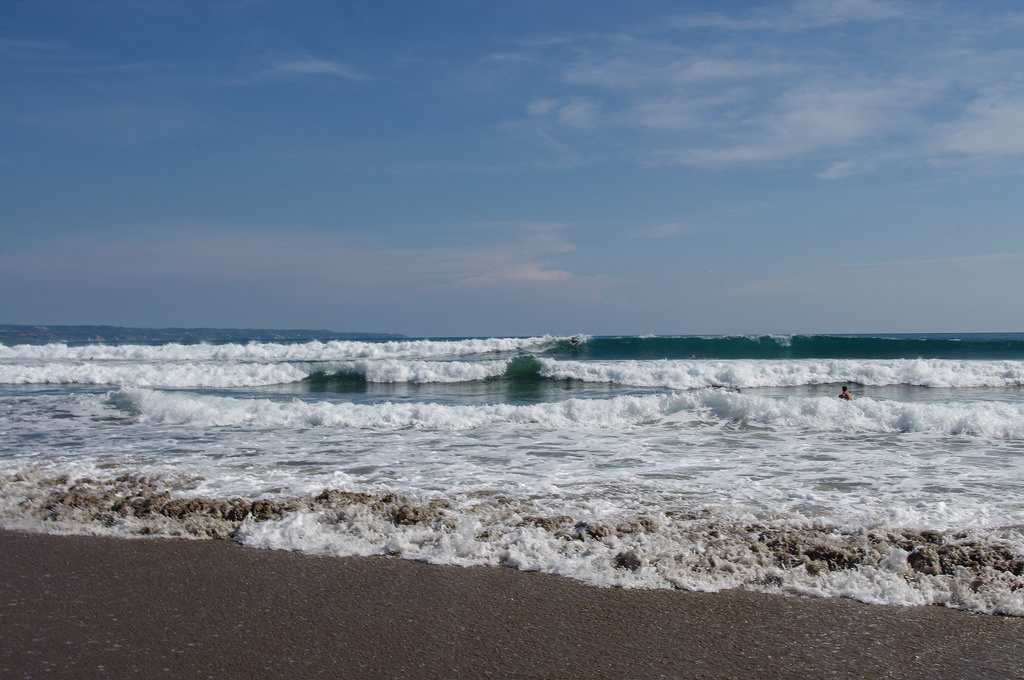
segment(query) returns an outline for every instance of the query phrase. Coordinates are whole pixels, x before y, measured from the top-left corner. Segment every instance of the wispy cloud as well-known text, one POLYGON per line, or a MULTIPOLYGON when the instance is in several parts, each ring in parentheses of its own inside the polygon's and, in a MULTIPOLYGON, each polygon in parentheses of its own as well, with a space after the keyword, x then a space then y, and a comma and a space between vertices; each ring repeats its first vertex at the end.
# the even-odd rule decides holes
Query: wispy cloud
POLYGON ((559 102, 556 98, 539 98, 530 102, 527 107, 527 113, 531 116, 544 116, 554 111, 558 108, 559 102))
POLYGON ((719 91, 712 94, 684 93, 666 96, 638 97, 618 118, 624 125, 656 130, 671 131, 675 130, 700 129, 709 132, 724 125, 734 125, 737 115, 755 94, 749 90, 738 88, 732 88, 719 91))
POLYGON ((598 86, 609 88, 636 88, 655 85, 662 86, 769 78, 784 75, 792 71, 792 66, 780 62, 718 57, 680 57, 677 50, 654 49, 641 45, 632 47, 633 56, 617 56, 604 59, 592 58, 568 66, 563 73, 564 80, 569 83, 598 86), (637 57, 638 46, 642 54, 637 57))
POLYGON ((32 279, 30 272, 50 258, 67 258, 66 276, 90 276, 89 272, 105 271, 104 278, 129 282, 163 282, 177 279, 199 281, 228 277, 235 283, 256 282, 265 279, 333 290, 337 287, 449 289, 519 285, 541 286, 572 281, 576 276, 553 260, 575 248, 565 237, 561 225, 526 222, 500 223, 509 236, 499 241, 458 246, 396 247, 377 245, 366 235, 333 233, 302 229, 276 230, 216 225, 185 225, 143 229, 138 236, 118 239, 68 238, 59 245, 13 250, 0 257, 0 263, 12 274, 32 279))
POLYGON ((652 164, 722 165, 780 160, 822 149, 841 147, 875 135, 885 134, 906 124, 912 119, 911 112, 918 101, 913 95, 913 90, 897 84, 882 84, 875 86, 845 87, 819 84, 785 92, 765 110, 757 110, 738 120, 733 134, 746 140, 714 146, 655 151, 650 157, 652 164))
POLYGON ((729 31, 797 31, 821 28, 854 22, 872 22, 898 18, 905 14, 905 10, 896 4, 879 0, 799 0, 788 4, 764 9, 745 15, 707 14, 679 17, 674 22, 677 26, 689 28, 705 28, 729 31))
POLYGON ((544 118, 573 128, 588 129, 594 127, 599 117, 599 105, 592 100, 584 98, 573 98, 562 100, 555 98, 541 98, 531 101, 527 106, 527 114, 534 118, 544 118))
MULTIPOLYGON (((582 307, 596 305, 613 283, 608 276, 580 273, 561 255, 571 247, 557 227, 510 222, 498 241, 493 239, 494 230, 459 245, 396 245, 375 240, 370 232, 329 232, 299 227, 249 227, 209 224, 139 226, 134 234, 119 236, 98 229, 54 240, 23 241, 0 250, 0 291, 31 292, 35 299, 20 306, 37 318, 48 315, 66 319, 69 313, 95 318, 116 312, 103 300, 118 299, 116 313, 142 317, 158 308, 159 318, 180 313, 187 319, 214 317, 214 323, 240 324, 239 318, 370 318, 387 320, 384 326, 419 333, 454 334, 470 332, 481 325, 500 326, 507 335, 551 331, 554 324, 569 324, 582 307)), ((299 326, 310 321, 288 321, 299 326)))
POLYGON ((971 102, 961 120, 941 128, 939 145, 944 150, 958 154, 982 156, 1002 156, 1024 154, 1024 91, 1016 96, 1005 96, 983 97, 971 102))
POLYGON ((550 137, 558 125, 577 130, 576 151, 587 154, 587 138, 609 150, 608 135, 618 135, 614 148, 646 166, 718 167, 759 164, 818 156, 820 180, 840 180, 900 163, 925 165, 974 157, 1018 155, 1024 148, 1024 85, 1018 68, 1023 52, 1005 39, 1007 23, 1020 17, 1013 13, 1000 22, 988 14, 875 0, 799 0, 744 13, 691 16, 628 33, 569 35, 520 44, 540 68, 555 72, 547 93, 524 104, 526 117, 550 137), (678 38, 678 24, 747 31, 762 30, 762 35, 745 35, 742 43, 723 38, 700 49, 678 38), (860 23, 857 31, 832 44, 805 30, 860 23), (914 33, 889 27, 893 21, 913 22, 914 33))
POLYGON ((1007 36, 1006 26, 1019 19, 1019 13, 997 15, 956 6, 875 0, 793 0, 756 9, 651 22, 628 31, 548 36, 516 43, 545 91, 523 103, 524 119, 551 137, 560 127, 572 129, 576 152, 591 157, 595 152, 648 166, 720 167, 769 163, 816 156, 819 179, 839 180, 901 164, 922 166, 979 156, 1020 154, 1024 84, 1018 67, 1024 54, 1007 36), (725 34, 696 45, 678 26, 743 31, 742 40, 725 34), (855 25, 833 40, 811 29, 855 25))
POLYGON ((690 224, 683 222, 672 222, 668 223, 634 228, 628 231, 633 236, 638 238, 658 240, 669 239, 692 234, 696 231, 690 224))
POLYGON ((489 62, 503 64, 527 64, 536 62, 536 57, 519 52, 496 52, 485 55, 481 59, 482 62, 489 62))
POLYGON ((269 80, 292 79, 315 77, 335 78, 352 81, 361 81, 370 79, 368 75, 348 64, 333 60, 317 58, 294 58, 275 61, 269 66, 254 73, 243 82, 257 82, 269 80))
POLYGON ((582 128, 589 128, 593 127, 598 115, 598 105, 592 101, 584 99, 573 99, 561 106, 558 110, 558 118, 560 122, 571 127, 582 128))
POLYGON ((835 161, 815 175, 820 179, 833 180, 843 179, 870 171, 872 166, 861 162, 850 160, 835 161))

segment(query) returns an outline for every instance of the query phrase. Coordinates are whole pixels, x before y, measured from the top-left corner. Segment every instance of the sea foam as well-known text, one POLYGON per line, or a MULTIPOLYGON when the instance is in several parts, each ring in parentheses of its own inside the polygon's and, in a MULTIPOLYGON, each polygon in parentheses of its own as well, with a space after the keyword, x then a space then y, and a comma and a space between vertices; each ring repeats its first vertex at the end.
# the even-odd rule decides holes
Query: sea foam
POLYGON ((314 378, 325 380, 342 377, 352 377, 374 383, 445 383, 483 380, 502 375, 510 362, 502 360, 469 362, 380 359, 351 361, 286 363, 165 361, 160 363, 113 361, 62 361, 23 363, 0 363, 0 384, 63 384, 182 388, 201 387, 224 388, 265 386, 292 383, 314 378))
POLYGON ((589 512, 582 516, 551 512, 529 500, 420 497, 330 489, 311 495, 270 500, 190 497, 157 477, 122 475, 112 479, 43 477, 24 473, 0 477, 0 525, 64 533, 101 533, 124 536, 153 535, 232 539, 248 546, 344 556, 388 555, 440 564, 501 566, 562 575, 600 586, 718 591, 731 588, 851 598, 870 603, 912 605, 940 604, 980 612, 1024 616, 1022 535, 1019 530, 946 532, 886 526, 865 527, 851 531, 826 523, 796 518, 735 517, 709 508, 688 513, 651 511, 638 515, 589 512))
POLYGON ((703 425, 746 424, 788 431, 831 431, 855 433, 924 433, 1004 439, 1024 439, 1024 405, 1000 403, 920 403, 862 398, 850 403, 827 397, 789 397, 773 398, 715 390, 640 396, 619 396, 607 399, 575 399, 537 404, 448 405, 433 403, 394 403, 364 404, 252 399, 162 392, 143 389, 127 389, 112 393, 110 402, 147 422, 205 426, 246 426, 259 428, 304 427, 342 427, 391 430, 404 428, 455 431, 485 427, 524 426, 547 428, 620 428, 662 421, 680 427, 691 427, 695 418, 703 425), (677 414, 691 416, 685 423, 677 414))
POLYGON ((673 389, 785 387, 849 382, 866 386, 910 385, 928 387, 1018 387, 1024 385, 1024 361, 964 361, 933 359, 901 360, 760 360, 566 361, 528 355, 519 359, 437 360, 386 357, 348 360, 328 360, 261 363, 252 360, 208 361, 157 359, 138 361, 99 359, 8 360, 0 364, 0 384, 57 384, 118 385, 140 387, 246 387, 297 382, 312 377, 350 376, 371 383, 448 383, 482 381, 505 376, 516 379, 570 380, 641 387, 661 387, 673 389))
POLYGON ((846 382, 869 386, 908 385, 931 387, 1015 387, 1024 385, 1024 361, 968 361, 933 359, 865 360, 660 360, 638 361, 563 361, 541 358, 541 375, 549 378, 612 383, 624 385, 692 389, 716 386, 744 388, 755 387, 780 387, 839 383, 846 382))
POLYGON ((439 357, 502 353, 544 349, 564 339, 553 335, 524 338, 500 338, 449 340, 420 340, 377 342, 345 341, 313 341, 304 343, 194 344, 190 345, 173 343, 154 346, 142 345, 101 345, 72 346, 61 344, 0 346, 0 359, 71 360, 202 361, 323 361, 373 358, 418 357, 439 357))
POLYGON ((180 362, 148 363, 138 362, 127 363, 95 362, 78 363, 53 362, 44 364, 0 364, 0 384, 50 384, 117 385, 141 387, 213 387, 217 388, 262 386, 295 382, 306 378, 315 370, 299 364, 214 363, 180 362))
POLYGON ((425 403, 391 403, 369 404, 316 402, 297 400, 283 401, 169 393, 143 389, 125 389, 112 394, 110 402, 148 422, 204 426, 250 426, 260 428, 301 427, 344 427, 370 429, 420 429, 454 431, 491 426, 537 426, 555 429, 566 427, 621 427, 657 420, 673 409, 675 397, 668 395, 649 397, 622 396, 606 400, 578 399, 532 405, 493 404, 484 406, 425 403))

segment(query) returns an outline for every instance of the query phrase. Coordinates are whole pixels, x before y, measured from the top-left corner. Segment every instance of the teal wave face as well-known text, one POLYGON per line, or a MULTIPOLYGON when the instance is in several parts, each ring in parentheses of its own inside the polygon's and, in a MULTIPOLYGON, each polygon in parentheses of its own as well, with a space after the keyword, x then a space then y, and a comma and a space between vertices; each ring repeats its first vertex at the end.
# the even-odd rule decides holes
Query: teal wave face
POLYGON ((919 358, 952 359, 1024 359, 1024 334, 937 334, 903 335, 894 334, 883 336, 851 335, 725 336, 594 337, 582 343, 561 342, 548 355, 581 359, 616 360, 643 359, 790 359, 813 358, 876 359, 919 358))
POLYGON ((534 357, 530 355, 521 355, 510 361, 504 375, 506 379, 525 382, 541 380, 541 363, 534 357))
POLYGON ((354 371, 317 371, 308 376, 303 382, 311 392, 365 392, 367 388, 367 381, 364 374, 354 371))

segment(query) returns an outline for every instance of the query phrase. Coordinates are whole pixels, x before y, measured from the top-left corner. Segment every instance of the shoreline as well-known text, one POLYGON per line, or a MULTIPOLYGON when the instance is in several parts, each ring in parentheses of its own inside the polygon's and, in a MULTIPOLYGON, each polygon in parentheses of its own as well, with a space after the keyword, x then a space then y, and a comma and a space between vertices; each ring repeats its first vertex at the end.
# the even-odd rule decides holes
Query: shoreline
POLYGON ((705 678, 776 677, 1024 678, 1024 619, 973 614, 941 607, 900 607, 862 604, 851 600, 810 598, 739 591, 711 593, 597 588, 562 577, 495 567, 440 566, 386 557, 345 558, 246 548, 230 542, 47 535, 0 530, 0 675, 7 677, 130 677, 561 678, 705 678))

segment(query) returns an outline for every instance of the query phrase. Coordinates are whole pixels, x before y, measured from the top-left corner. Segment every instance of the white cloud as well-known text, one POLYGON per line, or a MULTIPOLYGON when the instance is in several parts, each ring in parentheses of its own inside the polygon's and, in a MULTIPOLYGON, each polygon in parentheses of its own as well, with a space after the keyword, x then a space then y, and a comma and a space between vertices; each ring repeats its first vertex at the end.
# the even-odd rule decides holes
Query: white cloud
POLYGON ((742 141, 698 148, 659 150, 648 156, 653 165, 689 164, 697 166, 780 160, 823 149, 841 147, 878 135, 888 133, 908 123, 911 111, 923 94, 896 84, 856 87, 808 86, 785 92, 765 110, 758 110, 737 122, 733 135, 740 137, 742 141))
POLYGON ((850 160, 835 161, 815 175, 820 179, 842 179, 864 173, 868 171, 870 167, 861 162, 850 160))
POLYGON ((963 119, 944 128, 941 133, 940 146, 943 150, 957 154, 995 156, 1024 154, 1024 97, 989 97, 976 100, 969 105, 963 119))
POLYGON ((790 66, 780 63, 735 59, 709 58, 693 59, 682 66, 673 75, 673 80, 680 82, 695 82, 760 78, 784 75, 792 70, 790 66))
MULTIPOLYGON (((1019 66, 1023 51, 1006 39, 1007 26, 1022 14, 993 15, 950 6, 931 6, 879 0, 791 0, 757 10, 683 18, 684 25, 763 31, 735 41, 721 34, 711 44, 684 41, 669 21, 627 34, 588 35, 537 43, 532 54, 558 76, 562 88, 525 106, 537 127, 554 134, 552 123, 618 136, 614 145, 603 145, 602 154, 620 153, 647 166, 682 165, 705 167, 760 163, 817 156, 817 178, 834 180, 875 171, 893 164, 914 165, 973 156, 1006 156, 1024 154, 1024 85, 1019 66), (834 42, 803 30, 860 23, 834 42)), ((599 140, 596 133, 579 142, 580 146, 599 140)))
POLYGON ((559 225, 509 222, 505 228, 509 237, 501 241, 460 246, 394 247, 378 246, 351 235, 303 230, 273 230, 186 226, 162 229, 161 234, 107 241, 89 238, 67 239, 60 244, 5 253, 0 262, 8 273, 31 280, 33 271, 44 271, 43 262, 56 263, 65 279, 89 278, 103 271, 102 279, 128 285, 180 280, 195 283, 220 280, 240 285, 278 280, 283 285, 331 290, 342 288, 391 290, 405 288, 445 290, 485 286, 542 285, 572 281, 573 273, 552 263, 551 259, 574 250, 572 244, 564 239, 559 225))
POLYGON ((527 114, 533 118, 550 118, 565 126, 583 129, 588 129, 594 127, 599 115, 599 105, 592 100, 584 98, 573 98, 562 100, 551 98, 542 98, 531 101, 527 107, 527 114))
POLYGON ((594 126, 598 113, 597 105, 591 101, 583 99, 574 99, 561 106, 558 111, 558 118, 560 122, 571 127, 582 128, 590 128, 594 126))
POLYGON ((743 103, 750 100, 754 93, 748 90, 735 88, 720 91, 710 95, 682 94, 637 99, 618 119, 625 124, 644 128, 667 131, 700 128, 706 132, 724 124, 728 125, 735 117, 735 113, 743 103))
POLYGON ((632 51, 641 53, 625 57, 620 56, 603 59, 590 59, 572 64, 563 71, 563 79, 569 83, 617 89, 730 81, 751 80, 777 77, 789 73, 793 70, 791 65, 774 61, 712 57, 681 57, 672 50, 659 49, 654 47, 640 48, 634 46, 632 51))
POLYGON ((893 3, 880 0, 800 0, 792 5, 793 14, 811 25, 829 25, 841 23, 860 21, 880 21, 902 17, 905 13, 902 8, 893 3))
POLYGON ((330 77, 356 81, 369 79, 366 75, 348 64, 331 60, 311 58, 300 58, 277 61, 267 68, 255 74, 250 80, 261 80, 277 78, 292 78, 314 76, 330 77))
POLYGON ((720 14, 709 14, 688 16, 675 21, 677 25, 692 28, 709 28, 730 31, 796 31, 820 28, 854 22, 872 22, 898 18, 906 14, 900 6, 880 0, 798 0, 787 5, 779 6, 740 16, 720 14))
POLYGON ((517 52, 500 52, 488 54, 481 58, 481 62, 488 62, 508 64, 527 64, 535 62, 535 58, 529 55, 517 52))
POLYGON ((637 228, 631 232, 635 237, 649 239, 653 239, 657 240, 675 238, 681 236, 692 234, 694 230, 692 226, 684 222, 669 223, 637 228))
POLYGON ((518 266, 500 268, 472 275, 462 281, 464 285, 483 286, 492 286, 504 283, 541 284, 558 283, 565 282, 574 277, 568 272, 560 269, 548 268, 532 261, 518 266))
POLYGON ((532 101, 527 107, 527 113, 531 116, 540 116, 548 114, 556 108, 559 100, 551 98, 541 98, 532 101))

